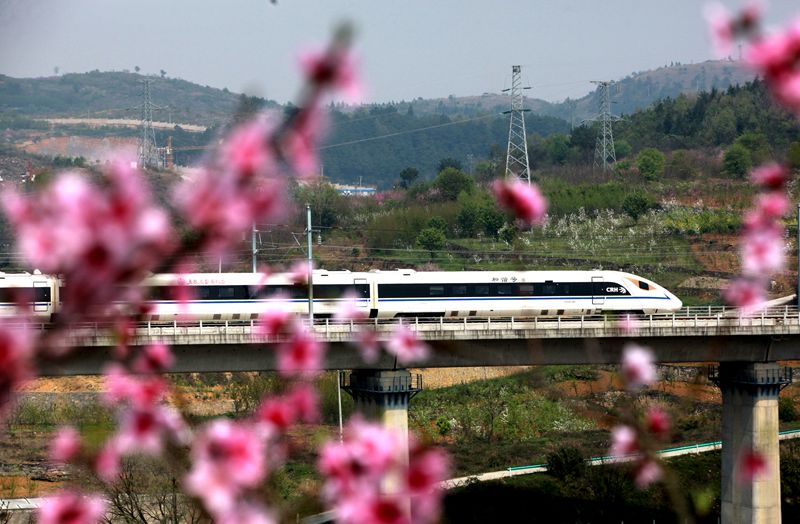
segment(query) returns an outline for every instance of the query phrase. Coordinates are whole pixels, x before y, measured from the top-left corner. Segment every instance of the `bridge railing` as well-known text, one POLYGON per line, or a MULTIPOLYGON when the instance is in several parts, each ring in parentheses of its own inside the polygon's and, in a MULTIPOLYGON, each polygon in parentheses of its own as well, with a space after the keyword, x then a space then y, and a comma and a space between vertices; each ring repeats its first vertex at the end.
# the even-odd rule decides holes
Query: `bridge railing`
MULTIPOLYGON (((328 318, 317 318, 313 324, 313 331, 322 338, 337 339, 368 330, 388 336, 401 324, 419 333, 471 332, 476 333, 528 331, 554 332, 565 331, 583 331, 634 334, 645 329, 671 329, 694 328, 722 329, 775 328, 793 327, 800 330, 800 310, 795 306, 782 306, 765 309, 746 316, 741 315, 739 310, 721 306, 685 307, 674 313, 626 315, 620 314, 520 317, 410 317, 385 319, 340 320, 328 318)), ((211 337, 254 337, 263 342, 279 341, 280 337, 274 340, 258 335, 257 320, 193 320, 179 321, 143 321, 134 326, 133 335, 140 338, 211 337)), ((85 323, 71 326, 70 336, 78 340, 113 337, 115 325, 100 323, 85 323)), ((42 330, 51 329, 47 323, 27 323, 28 328, 42 330)), ((302 317, 300 321, 308 328, 308 319, 302 317)))

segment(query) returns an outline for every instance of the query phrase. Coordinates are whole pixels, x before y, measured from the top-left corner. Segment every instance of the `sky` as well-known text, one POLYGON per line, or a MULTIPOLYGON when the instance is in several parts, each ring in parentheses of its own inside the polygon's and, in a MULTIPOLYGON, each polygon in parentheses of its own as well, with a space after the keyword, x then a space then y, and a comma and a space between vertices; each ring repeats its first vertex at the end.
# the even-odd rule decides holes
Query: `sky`
MULTIPOLYGON (((0 0, 0 73, 17 77, 51 76, 57 66, 60 73, 141 68, 141 73, 156 74, 163 68, 167 75, 214 87, 261 96, 283 102, 292 101, 300 83, 296 57, 305 50, 324 47, 336 24, 346 19, 356 26, 355 48, 366 103, 494 93, 510 86, 512 65, 521 65, 529 96, 555 101, 584 95, 593 89, 589 81, 620 79, 633 72, 652 69, 674 62, 690 63, 712 59, 701 0, 315 0, 236 0, 0 0)), ((800 14, 800 4, 795 0, 771 0, 767 9, 767 25, 783 23, 800 14)), ((731 9, 741 4, 729 1, 731 9)))

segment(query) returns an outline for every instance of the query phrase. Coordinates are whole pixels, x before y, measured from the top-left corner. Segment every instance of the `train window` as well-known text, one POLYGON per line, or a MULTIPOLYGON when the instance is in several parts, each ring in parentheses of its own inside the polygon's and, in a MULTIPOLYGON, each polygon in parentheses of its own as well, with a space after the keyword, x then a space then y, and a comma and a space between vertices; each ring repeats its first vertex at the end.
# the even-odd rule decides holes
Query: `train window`
POLYGON ((465 285, 452 285, 451 288, 451 295, 456 296, 466 296, 467 292, 467 286, 465 285))
POLYGON ((34 302, 51 302, 51 291, 49 287, 34 287, 34 302))
POLYGON ((488 296, 489 294, 490 286, 488 285, 476 285, 475 288, 475 295, 478 296, 488 296))
POLYGON ((645 282, 641 281, 639 281, 639 288, 643 290, 649 290, 650 288, 649 284, 645 282))
POLYGON ((429 296, 443 296, 444 294, 444 286, 440 285, 431 285, 429 288, 429 296))
POLYGON ((523 296, 530 296, 534 295, 534 288, 533 284, 519 284, 519 286, 518 295, 523 296))
POLYGON ((556 284, 554 283, 545 283, 542 288, 542 295, 547 296, 552 296, 556 295, 556 284))
POLYGON ((514 285, 510 284, 498 284, 497 287, 497 296, 505 296, 514 295, 514 285))

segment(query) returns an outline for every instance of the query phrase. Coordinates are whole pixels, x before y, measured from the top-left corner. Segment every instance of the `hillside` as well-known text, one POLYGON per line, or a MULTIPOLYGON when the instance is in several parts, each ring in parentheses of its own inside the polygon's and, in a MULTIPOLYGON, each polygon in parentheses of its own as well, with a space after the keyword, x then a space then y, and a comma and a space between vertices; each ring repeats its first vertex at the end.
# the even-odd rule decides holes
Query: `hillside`
MULTIPOLYGON (((613 113, 618 114, 628 114, 649 106, 657 100, 714 89, 723 90, 733 85, 743 84, 754 79, 755 75, 740 63, 726 60, 715 60, 694 64, 683 64, 677 63, 651 70, 633 73, 620 80, 612 91, 613 113)), ((417 99, 399 104, 401 109, 410 104, 416 114, 440 114, 472 116, 508 110, 509 98, 504 94, 485 93, 479 96, 453 97, 430 99, 417 99)), ((599 104, 599 92, 595 90, 580 98, 553 103, 533 97, 525 99, 525 107, 538 114, 552 116, 577 123, 596 115, 599 104)), ((536 95, 535 82, 529 93, 536 95)))
POLYGON ((170 78, 148 77, 134 73, 94 71, 87 73, 38 78, 16 78, 0 75, 0 113, 31 117, 54 116, 69 116, 117 118, 138 118, 142 101, 143 81, 146 77, 151 80, 151 98, 154 105, 164 108, 153 115, 156 120, 212 125, 226 122, 235 111, 242 97, 228 91, 195 84, 185 80, 170 78))

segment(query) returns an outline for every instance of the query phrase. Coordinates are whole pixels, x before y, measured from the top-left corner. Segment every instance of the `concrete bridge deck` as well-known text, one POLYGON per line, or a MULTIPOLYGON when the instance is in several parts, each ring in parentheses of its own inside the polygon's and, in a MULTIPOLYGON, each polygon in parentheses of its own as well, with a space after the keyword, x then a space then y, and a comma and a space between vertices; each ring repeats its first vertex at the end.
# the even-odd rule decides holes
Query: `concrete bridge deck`
MULTIPOLYGON (((319 319, 313 325, 315 336, 330 346, 325 365, 329 369, 392 369, 397 366, 393 357, 384 354, 376 364, 365 365, 355 345, 363 331, 374 331, 380 341, 387 341, 400 323, 404 324, 432 347, 432 353, 424 367, 454 367, 571 364, 610 364, 619 362, 624 345, 631 341, 651 347, 660 362, 703 362, 800 360, 800 312, 794 305, 768 309, 746 317, 731 309, 707 307, 684 309, 674 314, 642 315, 631 319, 618 315, 492 319, 488 318, 412 318, 347 322, 319 319)), ((136 346, 157 342, 169 344, 176 356, 175 372, 266 371, 275 370, 274 349, 286 338, 258 336, 254 321, 195 322, 143 323, 134 328, 130 344, 136 346)), ((66 338, 76 349, 64 360, 43 366, 42 373, 48 375, 90 374, 99 372, 117 340, 112 331, 101 325, 78 325, 66 338)))

